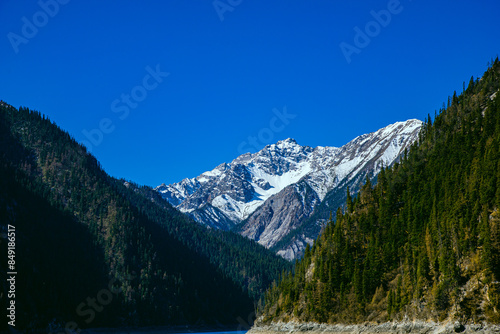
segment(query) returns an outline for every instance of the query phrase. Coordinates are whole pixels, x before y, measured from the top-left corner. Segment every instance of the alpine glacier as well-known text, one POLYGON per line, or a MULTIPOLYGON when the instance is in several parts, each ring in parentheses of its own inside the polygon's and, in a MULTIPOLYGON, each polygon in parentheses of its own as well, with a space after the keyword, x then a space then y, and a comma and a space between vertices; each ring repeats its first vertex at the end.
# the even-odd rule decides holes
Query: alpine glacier
POLYGON ((206 172, 197 177, 169 185, 163 184, 155 188, 164 198, 181 211, 191 216, 197 221, 210 227, 228 230, 232 229, 245 236, 255 240, 266 247, 274 249, 280 255, 290 260, 300 255, 306 244, 311 242, 321 230, 321 226, 331 212, 335 213, 336 209, 333 205, 342 205, 347 185, 355 192, 367 176, 374 179, 382 167, 390 166, 414 143, 422 126, 422 121, 413 119, 403 122, 397 122, 375 132, 359 136, 341 148, 324 146, 314 148, 299 145, 295 140, 290 138, 265 147, 257 153, 245 153, 229 163, 222 163, 214 169, 206 172))

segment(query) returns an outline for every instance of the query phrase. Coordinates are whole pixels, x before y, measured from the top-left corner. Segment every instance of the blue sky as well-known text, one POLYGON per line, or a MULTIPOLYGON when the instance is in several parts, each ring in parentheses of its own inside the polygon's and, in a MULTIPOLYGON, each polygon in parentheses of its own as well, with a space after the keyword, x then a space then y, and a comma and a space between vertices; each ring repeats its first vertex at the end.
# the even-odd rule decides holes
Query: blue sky
POLYGON ((500 4, 498 0, 478 1, 383 0, 379 1, 232 0, 202 1, 102 1, 50 0, 34 1, 0 0, 0 98, 17 107, 22 105, 41 111, 81 142, 85 142, 109 174, 152 186, 198 175, 238 156, 243 151, 254 151, 279 140, 292 137, 301 145, 341 146, 358 135, 376 130, 393 122, 432 115, 454 90, 461 91, 463 82, 483 74, 489 60, 500 54, 500 4))

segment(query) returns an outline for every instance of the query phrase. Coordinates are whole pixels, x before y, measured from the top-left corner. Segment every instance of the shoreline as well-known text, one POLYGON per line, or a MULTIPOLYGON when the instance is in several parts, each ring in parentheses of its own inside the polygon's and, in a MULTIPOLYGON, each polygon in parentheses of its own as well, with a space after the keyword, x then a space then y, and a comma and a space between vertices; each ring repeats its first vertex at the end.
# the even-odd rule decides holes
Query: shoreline
POLYGON ((389 322, 378 324, 369 323, 352 325, 336 324, 302 323, 295 322, 283 323, 272 323, 268 325, 257 324, 249 330, 247 334, 281 334, 286 333, 290 334, 297 333, 319 334, 338 333, 392 334, 406 333, 427 334, 443 334, 460 333, 467 334, 471 333, 480 334, 489 334, 491 333, 500 334, 500 325, 490 324, 461 324, 458 322, 439 323, 419 321, 389 322))

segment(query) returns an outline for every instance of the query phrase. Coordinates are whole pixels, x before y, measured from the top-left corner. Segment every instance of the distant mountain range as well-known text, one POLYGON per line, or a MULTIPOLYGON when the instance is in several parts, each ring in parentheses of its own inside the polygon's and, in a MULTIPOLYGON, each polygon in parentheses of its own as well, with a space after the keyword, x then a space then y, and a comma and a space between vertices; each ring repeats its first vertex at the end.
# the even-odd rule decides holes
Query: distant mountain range
POLYGON ((291 260, 301 255, 307 243, 312 243, 331 214, 344 204, 348 186, 352 192, 356 192, 367 177, 373 180, 382 168, 392 165, 416 140, 423 123, 418 120, 413 119, 403 122, 397 122, 372 133, 361 135, 342 147, 317 147, 301 146, 295 140, 290 138, 265 147, 257 153, 245 153, 229 163, 222 163, 214 169, 194 178, 168 185, 163 184, 155 188, 168 202, 200 223, 216 229, 233 230, 273 250, 286 259, 291 260))

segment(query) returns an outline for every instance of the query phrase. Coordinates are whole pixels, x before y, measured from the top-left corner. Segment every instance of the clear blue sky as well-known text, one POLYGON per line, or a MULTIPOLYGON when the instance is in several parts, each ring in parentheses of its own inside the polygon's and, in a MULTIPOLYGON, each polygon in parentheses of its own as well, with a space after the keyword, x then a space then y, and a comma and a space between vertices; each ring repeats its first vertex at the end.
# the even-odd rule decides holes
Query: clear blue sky
POLYGON ((433 114, 454 90, 462 91, 462 82, 483 74, 489 60, 500 53, 500 4, 498 0, 476 1, 440 1, 420 0, 382 1, 230 0, 213 1, 129 1, 59 0, 57 9, 53 0, 41 1, 0 0, 0 98, 17 107, 22 105, 41 111, 81 142, 86 141, 92 145, 92 151, 109 174, 153 186, 195 176, 224 162, 229 162, 245 150, 254 151, 272 142, 291 137, 303 146, 341 146, 358 135, 376 130, 388 124, 412 118, 424 119, 428 113, 433 114), (356 37, 355 27, 372 36, 369 41, 356 37), (350 44, 349 64, 340 46, 350 44), (289 116, 284 121, 276 117, 277 109, 282 116, 284 105, 289 116), (84 131, 94 135, 94 145, 84 136, 84 131), (376 23, 372 10, 380 14, 380 23, 376 23), (252 145, 248 140, 249 135, 258 138, 252 145))

